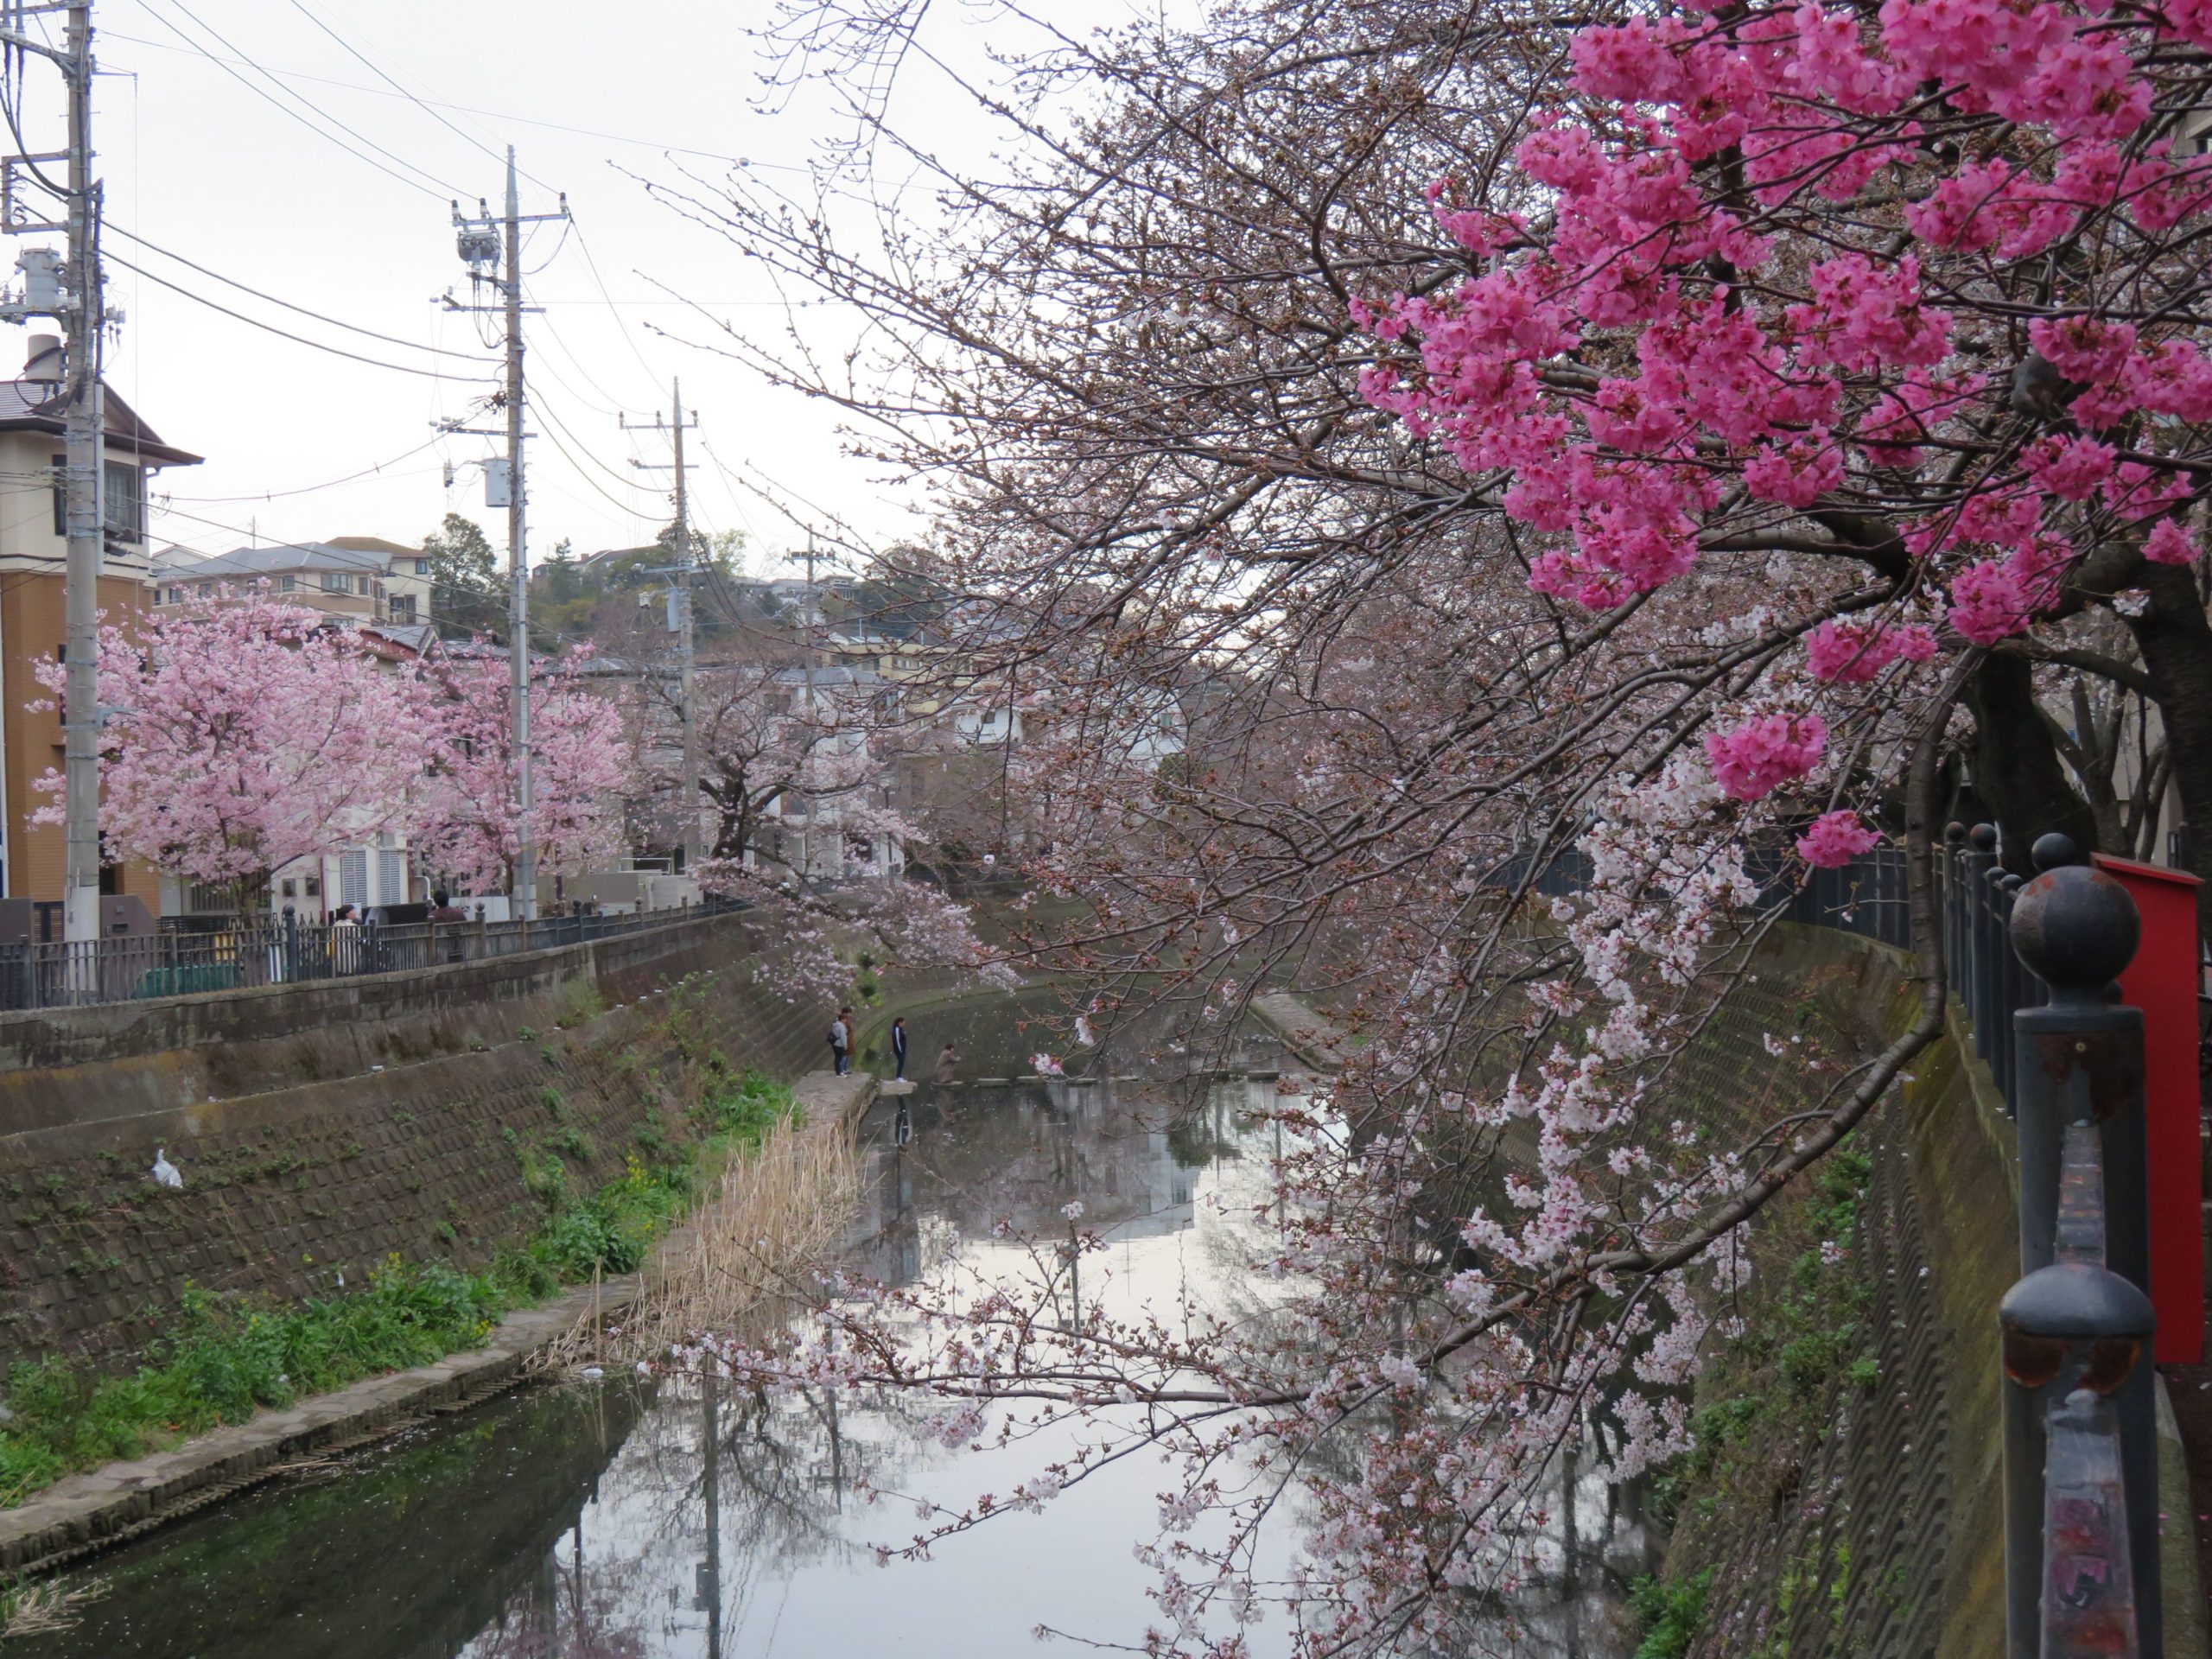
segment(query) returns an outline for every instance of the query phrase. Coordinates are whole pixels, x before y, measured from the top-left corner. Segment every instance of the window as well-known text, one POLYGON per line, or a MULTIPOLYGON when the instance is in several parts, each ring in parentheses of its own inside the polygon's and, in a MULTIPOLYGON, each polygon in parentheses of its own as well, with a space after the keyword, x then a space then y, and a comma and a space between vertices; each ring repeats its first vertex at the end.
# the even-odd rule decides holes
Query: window
POLYGON ((296 578, 290 575, 283 575, 279 579, 278 587, 280 593, 290 593, 295 591, 296 586, 296 578))
POLYGON ((432 573, 432 562, 428 558, 417 558, 413 561, 413 574, 418 576, 429 576, 432 573))
POLYGON ((396 624, 412 624, 416 620, 416 599, 414 594, 394 596, 389 602, 390 619, 396 624))
POLYGON ((104 465, 104 524, 108 531, 129 541, 143 540, 145 528, 145 470, 134 462, 109 460, 104 465))
POLYGON ((368 904, 368 853, 365 850, 353 850, 342 854, 340 861, 340 901, 360 907, 368 904))
POLYGON ((321 577, 321 588, 325 594, 348 594, 352 589, 352 580, 346 574, 339 572, 324 572, 321 577))
MULTIPOLYGON (((104 465, 104 525, 108 531, 125 540, 143 540, 146 525, 145 470, 133 462, 109 460, 104 465)), ((52 457, 54 530, 57 537, 67 536, 66 457, 52 457)))
POLYGON ((355 578, 356 592, 359 596, 366 597, 371 594, 371 581, 367 575, 361 575, 355 578))
POLYGON ((297 897, 297 878, 284 878, 281 882, 281 896, 285 899, 293 899, 297 897))
POLYGON ((321 878, 318 875, 310 875, 303 878, 303 895, 309 898, 320 898, 321 892, 321 878))

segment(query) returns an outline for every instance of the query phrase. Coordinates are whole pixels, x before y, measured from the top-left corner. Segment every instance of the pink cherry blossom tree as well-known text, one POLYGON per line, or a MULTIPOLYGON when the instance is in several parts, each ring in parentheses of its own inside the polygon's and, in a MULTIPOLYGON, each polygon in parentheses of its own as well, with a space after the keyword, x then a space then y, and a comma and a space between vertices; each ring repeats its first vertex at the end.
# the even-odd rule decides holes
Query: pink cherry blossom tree
MULTIPOLYGON (((508 664, 497 657, 432 658, 421 666, 420 689, 428 736, 425 773, 415 790, 406 821, 421 866, 481 891, 510 884, 523 823, 508 664)), ((533 671, 531 712, 533 800, 530 821, 541 874, 580 874, 620 848, 623 803, 632 786, 630 755, 617 702, 588 676, 588 652, 577 650, 533 671)))
MULTIPOLYGON (((315 610, 279 602, 258 592, 201 600, 150 615, 128 631, 111 625, 102 632, 99 682, 103 710, 101 833, 114 852, 201 882, 237 888, 244 898, 289 861, 358 842, 401 823, 425 753, 426 731, 407 679, 385 670, 315 610)), ((60 775, 50 770, 35 786, 58 797, 36 814, 36 822, 59 822, 60 775)), ((59 696, 64 680, 60 664, 46 662, 35 671, 41 683, 59 696)))
MULTIPOLYGON (((1999 0, 1436 9, 1230 0, 1196 25, 1039 41, 1020 98, 975 88, 1028 144, 998 177, 964 176, 871 103, 871 141, 946 187, 928 211, 901 196, 856 221, 836 178, 795 203, 762 179, 666 193, 889 344, 836 359, 730 333, 727 346, 775 378, 851 410, 864 446, 938 487, 979 674, 1053 685, 1049 790, 1008 792, 1028 874, 1075 918, 1027 927, 1025 947, 1114 999, 1172 1002, 1216 1041, 1255 985, 1304 989, 1369 1039, 1325 1105, 1286 1107, 1254 1274, 1282 1288, 1292 1341, 1185 1317, 1054 1325, 1047 1278, 990 1287, 838 1286, 818 1337, 780 1351, 702 1350, 761 1378, 907 1386, 963 1402, 950 1442, 1042 1401, 1179 1460, 1163 1507, 1158 1650, 1235 1652, 1269 1591, 1298 1605, 1306 1653, 1454 1644, 1453 1595, 1502 1583, 1548 1461, 1595 1435, 1615 1476, 1661 1464, 1688 1443, 1683 1402, 1736 1256, 1719 1248, 1852 1131, 1942 1027, 1946 970, 1934 921, 1930 849, 1961 779, 2004 823, 2011 861, 2046 828, 2130 852, 2156 843, 2168 779, 2192 824, 2212 824, 2212 648, 2200 498, 2212 471, 2212 324, 2201 279, 2212 181, 2194 150, 2212 22, 2200 7, 1999 0), (1713 1143, 1673 1063, 1774 925, 1773 868, 1840 867, 1881 836, 1907 852, 1921 997, 1908 1028, 1727 1147, 1713 1143), (1247 1548, 1276 1493, 1307 1492, 1310 1570, 1291 1586, 1255 1586, 1247 1548), (1129 765, 1125 714, 1173 685, 1192 710, 1175 765, 1129 765), (1536 894, 1534 874, 1571 854, 1590 877, 1573 899, 1536 894)), ((927 11, 892 0, 791 7, 792 65, 883 99, 927 11)), ((1022 1504, 1086 1478, 1090 1465, 1039 1471, 1022 1504)), ((980 1499, 912 1548, 1003 1508, 980 1499)))

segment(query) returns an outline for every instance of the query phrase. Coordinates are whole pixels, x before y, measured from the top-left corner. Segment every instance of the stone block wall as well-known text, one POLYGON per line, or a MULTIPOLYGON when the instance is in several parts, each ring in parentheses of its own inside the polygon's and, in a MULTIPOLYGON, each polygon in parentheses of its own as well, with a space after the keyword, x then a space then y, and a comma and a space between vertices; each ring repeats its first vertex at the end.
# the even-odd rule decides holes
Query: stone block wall
MULTIPOLYGON (((687 981, 699 1024, 733 1064, 793 1077, 815 1064, 827 1013, 787 1005, 751 977, 755 933, 728 918, 592 948, 593 961, 550 963, 501 982, 522 994, 502 999, 486 982, 381 992, 376 1019, 242 1039, 264 1075, 232 1050, 122 1052, 68 1067, 68 1088, 40 1095, 43 1120, 0 1135, 0 1368, 46 1353, 115 1363, 160 1332, 187 1285, 294 1298, 357 1286, 387 1254, 477 1264, 529 1235, 544 1212, 524 1184, 525 1158, 560 1160, 573 1191, 585 1192, 620 1173, 626 1155, 680 1130, 658 1077, 672 1065, 666 988, 687 981), (167 1190, 149 1178, 158 1148, 183 1174, 182 1190, 167 1190), (606 1011, 584 1019, 588 989, 606 1011)), ((299 1010, 263 1009, 266 1024, 298 1023, 299 1010)))

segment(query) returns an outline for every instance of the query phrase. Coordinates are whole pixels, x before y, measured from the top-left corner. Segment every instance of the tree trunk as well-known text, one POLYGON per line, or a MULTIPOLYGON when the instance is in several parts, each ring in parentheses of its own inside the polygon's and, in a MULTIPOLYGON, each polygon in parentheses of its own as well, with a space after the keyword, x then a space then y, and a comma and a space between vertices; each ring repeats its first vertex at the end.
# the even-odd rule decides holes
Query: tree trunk
POLYGON ((2212 938, 2212 630, 2191 569, 2145 564, 2138 579, 2152 600, 2143 616, 2126 619, 2150 677, 2165 733, 2171 776, 2181 801, 2188 866, 2205 884, 2198 892, 2200 931, 2212 938))
POLYGON ((1977 723, 1973 774, 1977 790, 2002 830, 2005 868, 2026 878, 2036 873, 2029 853, 2036 838, 2055 830, 2071 838, 2085 856, 2099 849, 2095 815, 2070 783, 2035 700, 2032 664, 2022 658, 1993 652, 1985 659, 1967 686, 1966 699, 1977 723))

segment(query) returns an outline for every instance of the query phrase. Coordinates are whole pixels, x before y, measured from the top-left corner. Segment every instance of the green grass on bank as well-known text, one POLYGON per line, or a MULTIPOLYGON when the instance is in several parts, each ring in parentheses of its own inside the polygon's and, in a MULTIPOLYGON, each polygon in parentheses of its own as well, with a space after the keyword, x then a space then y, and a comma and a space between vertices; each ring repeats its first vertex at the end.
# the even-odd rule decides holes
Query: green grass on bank
POLYGON ((572 1193, 562 1146, 520 1148, 526 1184, 549 1212, 531 1239, 478 1271, 389 1256, 352 1293, 289 1305, 256 1296, 224 1297, 191 1287, 133 1374, 100 1377, 57 1358, 18 1364, 4 1384, 5 1422, 0 1424, 0 1508, 16 1504, 70 1472, 163 1448, 185 1437, 372 1376, 424 1364, 482 1344, 504 1313, 547 1299, 563 1286, 637 1270, 654 1243, 686 1212, 703 1176, 756 1149, 776 1123, 798 1114, 790 1090, 752 1071, 736 1074, 712 1074, 690 1116, 698 1138, 677 1147, 647 1135, 620 1177, 587 1194, 572 1193))

